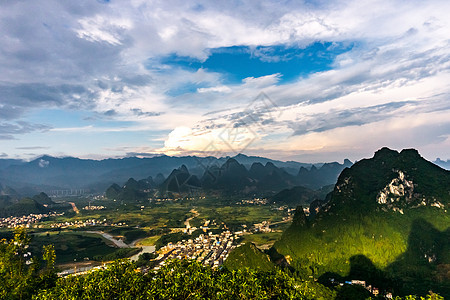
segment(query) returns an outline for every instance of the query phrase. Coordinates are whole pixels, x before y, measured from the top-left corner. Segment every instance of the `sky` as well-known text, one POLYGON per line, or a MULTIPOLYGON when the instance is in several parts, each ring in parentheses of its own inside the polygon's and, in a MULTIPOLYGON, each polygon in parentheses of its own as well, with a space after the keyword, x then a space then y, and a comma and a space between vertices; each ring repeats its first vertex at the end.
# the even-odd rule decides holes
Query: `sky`
POLYGON ((427 159, 450 159, 450 1, 395 1, 338 1, 237 1, 159 1, 141 0, 119 1, 2 0, 0 12, 0 158, 32 159, 44 154, 99 159, 111 157, 170 155, 231 156, 240 153, 301 162, 324 162, 371 157, 376 150, 385 146, 393 149, 416 148, 427 159))

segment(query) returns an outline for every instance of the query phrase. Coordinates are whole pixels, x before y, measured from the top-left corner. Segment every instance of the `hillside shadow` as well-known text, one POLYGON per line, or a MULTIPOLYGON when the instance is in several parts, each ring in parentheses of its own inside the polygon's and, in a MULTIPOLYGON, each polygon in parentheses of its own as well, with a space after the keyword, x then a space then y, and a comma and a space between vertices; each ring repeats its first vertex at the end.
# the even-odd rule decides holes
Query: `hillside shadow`
POLYGON ((437 293, 446 298, 450 298, 450 228, 442 232, 435 228, 432 224, 421 218, 413 221, 408 239, 408 249, 386 268, 386 272, 391 274, 401 283, 398 288, 399 295, 413 294, 424 295, 431 291, 437 293))
POLYGON ((336 288, 338 292, 336 299, 350 299, 348 300, 366 299, 371 295, 370 288, 376 288, 383 294, 389 291, 390 292, 397 288, 396 282, 390 278, 388 274, 377 268, 370 259, 363 255, 356 255, 349 258, 350 266, 350 271, 348 275, 344 277, 332 272, 326 272, 318 278, 318 282, 326 286, 336 288), (355 283, 351 284, 345 284, 351 282, 353 279, 364 283, 363 285, 355 283), (343 287, 339 285, 344 283, 343 287))
POLYGON ((366 285, 370 285, 379 289, 381 294, 387 292, 393 292, 397 295, 403 296, 412 294, 424 296, 431 292, 438 293, 446 299, 450 297, 450 229, 441 232, 430 223, 422 219, 417 219, 412 222, 410 234, 408 238, 408 246, 406 251, 402 254, 391 264, 383 270, 378 269, 369 258, 363 255, 355 255, 350 258, 350 271, 348 275, 343 277, 336 273, 329 272, 325 273, 318 278, 319 282, 329 287, 335 287, 338 291, 337 299, 365 299, 368 291, 352 285, 345 285, 338 288, 339 284, 353 280, 358 280, 365 281, 366 285))
POLYGON ((266 254, 269 255, 271 261, 276 265, 280 267, 289 269, 291 271, 295 271, 295 269, 289 264, 284 255, 280 254, 276 249, 276 248, 272 246, 272 247, 265 251, 266 254))

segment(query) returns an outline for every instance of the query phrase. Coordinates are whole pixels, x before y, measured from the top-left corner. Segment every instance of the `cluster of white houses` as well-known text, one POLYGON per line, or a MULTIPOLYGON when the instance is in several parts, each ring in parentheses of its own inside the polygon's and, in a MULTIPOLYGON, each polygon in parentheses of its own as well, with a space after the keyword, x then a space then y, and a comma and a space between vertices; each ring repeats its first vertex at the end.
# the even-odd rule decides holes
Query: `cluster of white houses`
POLYGON ((238 238, 238 234, 234 234, 229 231, 224 231, 219 234, 213 234, 210 232, 207 234, 202 234, 196 238, 193 239, 183 240, 175 244, 170 243, 160 249, 160 253, 156 260, 158 264, 157 268, 165 264, 166 260, 171 259, 193 259, 203 263, 205 265, 216 267, 220 266, 228 256, 231 250, 235 248, 234 241, 238 238))
POLYGON ((11 216, 10 217, 0 218, 0 227, 12 228, 21 227, 31 228, 33 225, 44 220, 49 217, 57 216, 61 216, 65 213, 61 213, 51 212, 50 213, 42 214, 34 214, 24 215, 19 217, 15 217, 11 216))

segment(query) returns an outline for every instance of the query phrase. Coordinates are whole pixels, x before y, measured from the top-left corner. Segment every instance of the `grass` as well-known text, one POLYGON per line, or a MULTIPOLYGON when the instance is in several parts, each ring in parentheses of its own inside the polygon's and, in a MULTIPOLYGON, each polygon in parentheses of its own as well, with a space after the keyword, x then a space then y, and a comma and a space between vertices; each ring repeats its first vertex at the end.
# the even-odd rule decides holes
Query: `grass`
POLYGON ((243 240, 243 242, 252 243, 253 243, 260 248, 263 246, 271 245, 281 238, 282 234, 282 232, 271 232, 269 233, 256 233, 242 236, 243 240))
POLYGON ((199 214, 199 217, 195 218, 191 221, 191 226, 198 226, 203 224, 207 220, 216 220, 217 225, 223 222, 230 227, 237 227, 244 224, 248 226, 264 221, 277 222, 282 220, 285 215, 285 212, 271 209, 271 206, 242 206, 209 207, 198 207, 197 210, 199 214))
POLYGON ((242 268, 242 264, 253 269, 257 269, 263 271, 269 272, 274 270, 275 266, 270 260, 269 256, 261 251, 251 243, 247 243, 233 250, 227 259, 224 263, 225 267, 232 270, 236 270, 242 268))
POLYGON ((157 236, 152 236, 144 239, 140 241, 135 245, 139 246, 154 246, 161 236, 159 235, 155 235, 157 236))
POLYGON ((72 214, 56 217, 48 221, 40 224, 48 225, 55 222, 59 222, 84 221, 88 219, 92 219, 101 220, 106 219, 109 224, 125 223, 130 227, 137 227, 149 229, 180 227, 184 227, 184 221, 193 215, 190 211, 194 207, 200 214, 198 217, 191 220, 191 226, 201 226, 207 220, 215 220, 218 225, 223 222, 229 226, 234 227, 246 224, 247 226, 264 221, 276 222, 281 220, 285 216, 285 212, 271 209, 271 206, 233 205, 240 199, 207 199, 149 204, 144 204, 144 208, 141 210, 141 204, 135 205, 131 204, 121 205, 115 202, 107 201, 93 201, 90 205, 104 205, 106 209, 99 211, 89 211, 81 210, 82 206, 76 203, 81 212, 77 215, 72 214))
MULTIPOLYGON (((70 213, 39 223, 44 228, 35 228, 30 230, 33 234, 33 242, 34 251, 41 252, 42 245, 51 244, 55 245, 58 264, 84 261, 85 257, 92 261, 95 257, 109 257, 119 250, 108 240, 99 235, 85 232, 86 231, 102 231, 121 238, 128 244, 134 241, 139 241, 138 246, 145 246, 156 245, 163 235, 167 235, 171 228, 182 228, 186 219, 193 216, 192 209, 196 209, 199 215, 190 221, 191 226, 200 226, 207 220, 216 221, 214 225, 210 224, 211 231, 222 227, 225 223, 231 230, 241 230, 244 223, 249 229, 253 224, 268 220, 272 223, 280 221, 286 216, 286 212, 276 210, 268 205, 259 206, 255 205, 233 205, 240 199, 211 199, 145 204, 141 210, 141 204, 135 205, 130 204, 124 205, 109 201, 92 201, 90 205, 104 205, 106 209, 98 211, 89 211, 81 210, 86 201, 70 200, 75 202, 80 210, 79 214, 70 213), (62 231, 49 227, 54 223, 84 221, 91 219, 101 220, 106 219, 108 224, 127 223, 123 226, 101 226, 76 228, 70 227, 62 231)), ((272 244, 282 234, 277 232, 266 234, 258 234, 247 239, 258 245, 272 244)), ((5 230, 0 236, 8 237, 9 230, 5 230)), ((274 229, 281 230, 286 224, 280 224, 274 229)))
POLYGON ((119 249, 109 246, 110 242, 106 242, 100 235, 78 232, 63 231, 59 233, 55 232, 43 233, 37 234, 32 237, 31 246, 32 252, 36 253, 40 253, 43 245, 53 244, 56 252, 56 263, 59 264, 76 261, 93 260, 95 256, 101 255, 102 256, 112 254, 119 249))

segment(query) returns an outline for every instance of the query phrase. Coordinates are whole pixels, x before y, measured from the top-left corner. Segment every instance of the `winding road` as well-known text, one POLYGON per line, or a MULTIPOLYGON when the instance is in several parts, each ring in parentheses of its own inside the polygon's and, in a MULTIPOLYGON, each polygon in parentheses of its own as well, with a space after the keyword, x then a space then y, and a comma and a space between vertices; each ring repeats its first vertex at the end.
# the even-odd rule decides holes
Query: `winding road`
POLYGON ((79 212, 79 211, 74 202, 69 202, 69 204, 71 204, 73 210, 77 215, 79 212))
POLYGON ((184 223, 184 224, 188 230, 191 227, 189 222, 191 222, 189 221, 199 216, 199 213, 194 209, 192 209, 189 211, 195 215, 187 219, 186 220, 184 223))
POLYGON ((121 240, 118 240, 116 239, 111 235, 101 231, 86 231, 89 233, 93 233, 98 234, 112 242, 119 248, 130 248, 130 246, 125 243, 121 240))

